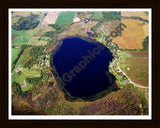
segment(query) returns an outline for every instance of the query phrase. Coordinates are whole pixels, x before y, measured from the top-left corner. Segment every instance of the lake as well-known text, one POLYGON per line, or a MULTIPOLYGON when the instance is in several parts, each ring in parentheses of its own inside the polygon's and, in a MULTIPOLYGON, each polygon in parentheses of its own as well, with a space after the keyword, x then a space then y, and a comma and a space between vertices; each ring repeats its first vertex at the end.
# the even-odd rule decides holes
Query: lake
POLYGON ((69 92, 71 96, 76 97, 86 97, 93 96, 102 91, 105 90, 115 82, 115 77, 110 73, 109 72, 109 62, 111 62, 113 58, 112 54, 109 50, 109 49, 105 47, 101 44, 100 43, 95 41, 88 38, 80 37, 70 37, 63 39, 56 50, 57 51, 54 51, 51 57, 54 57, 50 60, 52 60, 57 71, 60 77, 65 84, 64 88, 69 92))

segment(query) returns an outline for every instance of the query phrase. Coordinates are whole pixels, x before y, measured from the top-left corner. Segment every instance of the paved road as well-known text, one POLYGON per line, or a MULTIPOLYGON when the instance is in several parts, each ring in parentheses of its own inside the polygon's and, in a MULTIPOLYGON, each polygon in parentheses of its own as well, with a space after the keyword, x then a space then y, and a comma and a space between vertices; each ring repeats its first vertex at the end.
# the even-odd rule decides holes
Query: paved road
POLYGON ((129 81, 129 82, 138 87, 143 88, 150 88, 148 87, 147 87, 140 85, 137 84, 132 81, 131 80, 126 74, 126 73, 123 72, 119 67, 118 65, 118 69, 126 76, 129 81))

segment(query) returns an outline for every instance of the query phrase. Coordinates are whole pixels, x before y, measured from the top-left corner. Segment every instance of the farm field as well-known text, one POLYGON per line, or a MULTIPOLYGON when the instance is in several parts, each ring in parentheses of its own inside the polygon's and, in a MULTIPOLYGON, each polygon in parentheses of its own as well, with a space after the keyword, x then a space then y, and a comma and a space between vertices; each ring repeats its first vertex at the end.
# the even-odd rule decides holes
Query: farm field
MULTIPOLYGON (((148 79, 149 81, 148 74, 149 76, 148 71, 148 52, 146 51, 125 51, 129 56, 123 59, 122 57, 121 62, 121 68, 127 75, 132 81, 140 85, 148 87, 148 79)), ((123 56, 125 55, 120 55, 123 56)))
POLYGON ((144 31, 143 25, 144 25, 142 21, 135 20, 131 19, 123 19, 120 21, 128 27, 123 29, 125 30, 122 31, 122 37, 119 37, 113 38, 113 42, 117 43, 119 46, 119 47, 123 49, 123 48, 130 49, 141 49, 143 48, 142 43, 144 39, 146 36, 145 32, 144 31))
POLYGON ((17 35, 17 37, 12 41, 12 45, 17 46, 21 46, 25 44, 29 44, 28 43, 31 38, 38 30, 36 27, 35 29, 29 30, 25 30, 17 31, 13 29, 12 30, 12 35, 17 35))
POLYGON ((47 12, 47 14, 41 24, 42 25, 55 24, 56 21, 58 17, 60 12, 56 11, 58 12, 54 11, 56 12, 47 12))
POLYGON ((21 62, 21 64, 24 64, 31 58, 29 54, 31 49, 32 48, 28 48, 26 49, 25 49, 22 55, 24 56, 21 62))
POLYGON ((96 11, 95 13, 94 11, 94 15, 92 17, 93 20, 97 20, 103 18, 102 12, 100 12, 96 11))
POLYGON ((76 12, 70 12, 72 11, 68 12, 60 12, 60 13, 55 23, 56 24, 68 24, 72 23, 75 13, 76 12))
POLYGON ((28 44, 34 46, 43 46, 47 44, 48 42, 47 38, 48 40, 47 36, 46 39, 44 36, 44 39, 41 39, 41 37, 33 37, 29 40, 28 44))
POLYGON ((12 35, 12 42, 17 36, 19 35, 12 35))
POLYGON ((13 61, 18 57, 16 56, 20 53, 21 49, 16 49, 12 48, 12 57, 11 55, 12 62, 11 62, 13 65, 13 61))
POLYGON ((44 36, 46 32, 53 31, 55 31, 55 29, 49 26, 38 26, 38 30, 37 31, 30 39, 28 43, 29 44, 35 46, 42 46, 48 43, 49 39, 49 38, 44 36))
POLYGON ((138 12, 128 11, 122 11, 121 14, 121 16, 126 17, 140 17, 146 20, 150 19, 149 18, 148 15, 144 12, 142 11, 138 12))

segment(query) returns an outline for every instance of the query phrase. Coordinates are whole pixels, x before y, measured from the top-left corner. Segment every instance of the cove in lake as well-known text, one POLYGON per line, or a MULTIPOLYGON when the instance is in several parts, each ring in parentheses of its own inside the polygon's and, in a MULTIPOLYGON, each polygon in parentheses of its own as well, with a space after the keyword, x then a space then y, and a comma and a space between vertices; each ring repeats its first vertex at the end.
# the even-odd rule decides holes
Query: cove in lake
POLYGON ((98 51, 98 45, 103 45, 93 40, 87 38, 73 37, 69 37, 64 39, 63 39, 59 45, 59 47, 52 53, 51 60, 52 60, 51 64, 54 64, 54 66, 60 77, 65 83, 64 89, 73 97, 88 97, 93 96, 105 90, 114 83, 115 83, 115 77, 110 73, 109 72, 109 62, 111 62, 113 58, 112 54, 109 50, 108 48, 104 47, 104 49, 99 50, 100 52, 96 55, 93 53, 95 57, 91 56, 91 54, 87 51, 93 51, 93 49, 97 49, 98 51), (84 61, 88 64, 84 67, 84 68, 79 65, 80 61, 84 61), (79 72, 77 72, 73 70, 75 66, 79 66, 79 72), (87 63, 87 59, 85 60, 83 58, 90 54, 90 58, 89 56, 88 59, 89 63, 87 63), (71 78, 68 82, 63 80, 65 79, 63 78, 67 79, 71 78), (63 75, 66 74, 68 75, 63 75))

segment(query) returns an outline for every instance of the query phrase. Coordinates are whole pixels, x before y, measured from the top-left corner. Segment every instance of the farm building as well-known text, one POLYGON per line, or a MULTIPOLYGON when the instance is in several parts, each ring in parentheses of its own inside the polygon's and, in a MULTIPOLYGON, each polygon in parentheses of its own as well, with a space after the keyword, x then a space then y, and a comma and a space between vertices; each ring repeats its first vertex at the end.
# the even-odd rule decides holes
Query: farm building
POLYGON ((80 20, 80 18, 79 17, 75 17, 73 20, 73 22, 79 22, 80 20))

